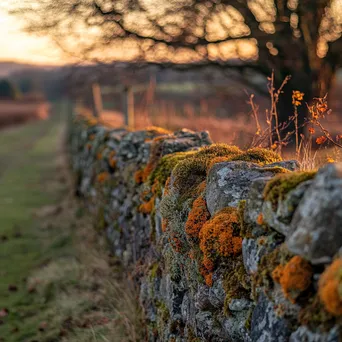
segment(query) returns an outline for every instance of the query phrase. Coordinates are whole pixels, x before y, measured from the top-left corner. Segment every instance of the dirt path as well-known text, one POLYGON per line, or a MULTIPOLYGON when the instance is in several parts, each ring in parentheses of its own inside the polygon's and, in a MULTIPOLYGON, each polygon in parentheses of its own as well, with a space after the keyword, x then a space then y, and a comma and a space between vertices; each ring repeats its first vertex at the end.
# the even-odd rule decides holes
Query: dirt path
POLYGON ((0 304, 0 341, 4 342, 103 341, 140 341, 143 334, 139 331, 140 317, 134 292, 130 290, 127 284, 122 284, 121 273, 117 261, 109 254, 105 241, 95 233, 86 212, 72 196, 70 177, 65 161, 65 154, 62 147, 64 126, 63 120, 54 115, 50 121, 38 122, 12 130, 0 135, 0 304))

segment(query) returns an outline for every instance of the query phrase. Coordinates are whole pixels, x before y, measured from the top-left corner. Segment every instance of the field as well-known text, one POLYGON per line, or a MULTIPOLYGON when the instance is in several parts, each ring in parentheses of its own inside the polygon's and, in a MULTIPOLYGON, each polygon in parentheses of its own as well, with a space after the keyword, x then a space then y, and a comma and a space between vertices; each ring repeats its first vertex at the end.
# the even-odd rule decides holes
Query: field
POLYGON ((43 120, 47 118, 49 114, 49 104, 46 102, 39 100, 40 101, 32 100, 20 100, 14 101, 0 100, 0 127, 3 127, 26 122, 32 120, 43 120))
POLYGON ((137 332, 134 327, 139 327, 139 317, 132 291, 127 291, 123 294, 119 280, 121 276, 116 262, 107 251, 104 240, 98 237, 93 229, 84 209, 74 199, 63 146, 65 126, 59 114, 63 109, 60 105, 53 109, 54 116, 46 121, 40 121, 1 131, 0 139, 0 157, 2 162, 0 169, 0 215, 1 219, 0 238, 0 342, 61 341, 106 341, 110 340, 127 341, 135 340, 137 332))

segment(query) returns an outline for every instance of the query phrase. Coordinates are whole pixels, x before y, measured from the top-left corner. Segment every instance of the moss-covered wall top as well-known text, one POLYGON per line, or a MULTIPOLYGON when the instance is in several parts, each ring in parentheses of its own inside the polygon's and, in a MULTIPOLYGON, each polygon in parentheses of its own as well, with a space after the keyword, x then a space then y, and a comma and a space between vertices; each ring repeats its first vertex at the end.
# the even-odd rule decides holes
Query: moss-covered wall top
POLYGON ((154 127, 141 131, 130 132, 123 129, 112 130, 100 125, 93 118, 76 117, 71 128, 70 147, 78 194, 84 197, 94 219, 95 228, 107 235, 112 249, 130 271, 140 289, 139 300, 144 311, 150 341, 254 341, 258 342, 279 341, 340 341, 342 306, 342 164, 330 164, 315 172, 301 172, 296 161, 284 161, 274 152, 258 148, 243 151, 232 145, 212 144, 208 133, 183 130, 174 133, 154 127))

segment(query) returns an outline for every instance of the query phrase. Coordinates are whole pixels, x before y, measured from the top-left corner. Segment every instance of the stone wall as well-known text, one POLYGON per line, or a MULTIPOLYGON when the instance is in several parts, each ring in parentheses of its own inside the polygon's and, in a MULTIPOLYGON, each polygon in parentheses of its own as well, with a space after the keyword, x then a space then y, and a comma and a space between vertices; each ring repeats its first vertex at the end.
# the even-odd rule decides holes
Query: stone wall
POLYGON ((150 341, 235 341, 339 341, 342 309, 342 262, 340 249, 342 242, 342 164, 330 164, 315 172, 300 172, 297 161, 284 161, 274 152, 261 149, 242 151, 236 147, 222 144, 212 144, 208 133, 183 130, 173 133, 154 127, 141 131, 130 132, 123 129, 110 129, 100 125, 92 118, 76 117, 71 127, 70 144, 72 166, 76 176, 77 193, 84 198, 93 217, 95 228, 106 235, 113 252, 124 264, 140 289, 139 300, 144 311, 150 341))

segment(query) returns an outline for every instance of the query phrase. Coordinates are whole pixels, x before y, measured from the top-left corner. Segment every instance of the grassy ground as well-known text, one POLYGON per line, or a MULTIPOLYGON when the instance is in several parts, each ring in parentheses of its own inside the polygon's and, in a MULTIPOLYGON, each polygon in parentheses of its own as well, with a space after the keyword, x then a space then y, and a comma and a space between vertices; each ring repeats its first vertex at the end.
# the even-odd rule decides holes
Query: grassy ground
MULTIPOLYGON (((0 341, 32 342, 37 341, 140 341, 142 335, 140 325, 141 321, 134 290, 130 288, 129 284, 123 283, 117 263, 109 253, 105 241, 95 233, 85 211, 73 198, 62 145, 64 128, 62 120, 55 116, 48 121, 39 122, 6 131, 0 132, 0 326, 0 341)), ((57 107, 56 113, 62 109, 57 107)))

